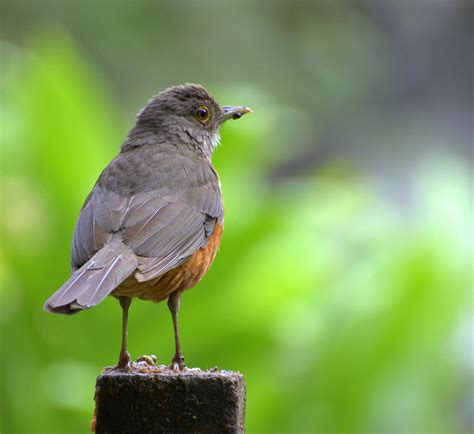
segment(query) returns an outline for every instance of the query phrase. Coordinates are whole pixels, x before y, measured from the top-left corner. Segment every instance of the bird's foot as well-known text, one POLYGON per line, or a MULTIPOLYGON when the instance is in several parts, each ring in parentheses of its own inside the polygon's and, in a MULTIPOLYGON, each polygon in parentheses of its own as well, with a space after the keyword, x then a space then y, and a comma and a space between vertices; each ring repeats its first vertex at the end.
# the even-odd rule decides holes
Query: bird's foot
POLYGON ((173 370, 174 371, 181 371, 186 369, 186 366, 184 362, 184 358, 182 354, 181 353, 177 353, 173 358, 169 367, 169 369, 173 370))
POLYGON ((113 368, 116 370, 120 370, 126 372, 130 372, 131 370, 131 357, 127 350, 126 352, 121 353, 117 365, 113 368))

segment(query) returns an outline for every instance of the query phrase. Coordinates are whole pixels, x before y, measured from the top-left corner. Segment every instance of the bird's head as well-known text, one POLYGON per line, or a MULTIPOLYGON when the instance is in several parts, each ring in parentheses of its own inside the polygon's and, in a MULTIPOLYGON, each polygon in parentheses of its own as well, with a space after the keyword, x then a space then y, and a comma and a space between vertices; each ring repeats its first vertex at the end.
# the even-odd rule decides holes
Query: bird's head
POLYGON ((138 114, 136 124, 122 150, 139 145, 144 140, 149 140, 149 134, 158 136, 162 140, 169 141, 178 146, 193 146, 200 154, 210 157, 213 151, 219 142, 219 128, 224 121, 231 119, 238 119, 243 115, 252 111, 248 108, 243 106, 220 106, 216 101, 200 84, 186 84, 171 87, 151 98, 138 114), (129 139, 134 139, 135 144, 129 139))

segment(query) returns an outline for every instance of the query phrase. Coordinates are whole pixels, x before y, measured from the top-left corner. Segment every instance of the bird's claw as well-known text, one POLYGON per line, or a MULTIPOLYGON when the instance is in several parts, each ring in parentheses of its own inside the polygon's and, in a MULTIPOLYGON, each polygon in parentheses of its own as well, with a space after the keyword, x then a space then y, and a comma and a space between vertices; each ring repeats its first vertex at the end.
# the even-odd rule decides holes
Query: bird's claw
POLYGON ((116 370, 120 370, 126 372, 130 372, 131 370, 131 357, 127 350, 125 352, 120 355, 118 363, 115 367, 114 369, 116 370))
POLYGON ((186 366, 184 362, 184 356, 183 358, 182 354, 178 354, 173 357, 170 367, 169 365, 169 367, 171 370, 176 371, 182 371, 186 369, 186 366))

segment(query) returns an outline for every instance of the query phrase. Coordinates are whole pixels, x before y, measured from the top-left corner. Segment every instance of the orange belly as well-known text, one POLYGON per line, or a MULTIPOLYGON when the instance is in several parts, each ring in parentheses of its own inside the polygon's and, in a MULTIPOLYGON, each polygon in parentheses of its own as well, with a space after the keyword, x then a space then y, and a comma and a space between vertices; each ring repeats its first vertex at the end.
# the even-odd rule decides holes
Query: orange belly
POLYGON ((119 296, 136 297, 145 300, 150 300, 155 302, 159 302, 165 299, 172 293, 176 291, 182 292, 196 285, 209 269, 215 258, 220 242, 223 230, 223 226, 216 223, 215 227, 206 247, 199 250, 191 256, 181 265, 154 279, 144 282, 138 282, 133 275, 129 277, 118 287, 112 293, 113 296, 119 296))

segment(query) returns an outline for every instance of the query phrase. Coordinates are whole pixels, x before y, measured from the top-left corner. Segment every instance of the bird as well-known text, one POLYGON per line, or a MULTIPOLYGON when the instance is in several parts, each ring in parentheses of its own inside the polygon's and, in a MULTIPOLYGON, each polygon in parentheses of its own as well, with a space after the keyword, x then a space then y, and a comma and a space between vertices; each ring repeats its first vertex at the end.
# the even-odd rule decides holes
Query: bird
POLYGON ((130 370, 131 358, 127 350, 127 330, 128 312, 132 299, 136 298, 157 303, 166 300, 172 317, 175 345, 175 353, 169 367, 175 371, 186 369, 179 339, 178 317, 182 292, 195 286, 206 273, 214 260, 220 243, 224 224, 224 210, 219 176, 211 161, 212 155, 220 141, 219 128, 228 119, 238 119, 253 110, 245 106, 220 106, 207 90, 199 84, 189 83, 170 87, 152 97, 137 114, 135 124, 122 144, 119 153, 104 169, 82 207, 74 229, 71 253, 71 277, 43 305, 48 313, 73 314, 96 306, 108 296, 117 298, 122 309, 122 338, 118 362, 115 369, 130 370))

